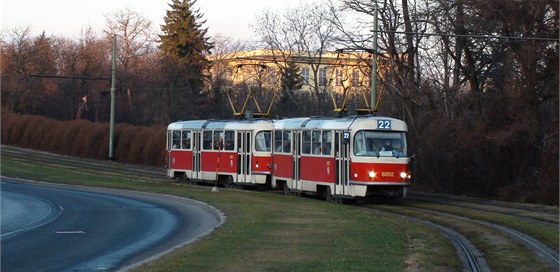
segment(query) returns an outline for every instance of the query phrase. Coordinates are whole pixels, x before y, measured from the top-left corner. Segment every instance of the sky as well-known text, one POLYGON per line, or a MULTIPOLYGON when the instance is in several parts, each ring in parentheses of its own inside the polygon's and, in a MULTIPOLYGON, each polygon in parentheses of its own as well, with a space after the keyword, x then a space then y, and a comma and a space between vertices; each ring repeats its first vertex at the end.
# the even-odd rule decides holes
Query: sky
MULTIPOLYGON (((31 27, 32 34, 41 34, 44 30, 47 35, 53 35, 67 37, 79 37, 82 30, 90 26, 100 34, 106 25, 105 16, 126 8, 136 11, 151 21, 156 31, 160 30, 166 12, 169 8, 168 4, 171 0, 96 0, 92 1, 76 0, 0 0, 0 5, 2 25, 2 30, 10 30, 16 28, 31 27)), ((261 14, 266 10, 282 12, 289 7, 294 7, 303 2, 311 2, 311 0, 274 0, 270 1, 264 0, 198 0, 195 5, 207 21, 205 25, 209 30, 211 36, 219 33, 233 38, 245 40, 250 39, 252 35, 250 24, 254 24, 256 16, 261 14)))

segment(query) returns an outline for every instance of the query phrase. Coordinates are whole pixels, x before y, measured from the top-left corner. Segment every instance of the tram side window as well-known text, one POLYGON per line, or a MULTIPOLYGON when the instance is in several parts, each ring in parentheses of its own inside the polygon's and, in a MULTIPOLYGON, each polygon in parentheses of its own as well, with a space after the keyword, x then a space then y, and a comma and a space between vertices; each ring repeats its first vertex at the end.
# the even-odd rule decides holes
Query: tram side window
POLYGON ((173 131, 172 140, 172 148, 175 149, 179 149, 181 145, 181 132, 179 131, 173 131))
POLYGON ((331 155, 332 145, 332 135, 331 131, 323 131, 322 134, 322 148, 321 146, 322 155, 331 155))
POLYGON ((282 131, 274 131, 274 140, 275 146, 274 151, 277 152, 282 152, 282 134, 283 136, 282 131))
POLYGON ((321 154, 321 131, 312 131, 312 138, 313 154, 321 154))
POLYGON ((234 131, 225 131, 225 141, 224 150, 233 151, 234 149, 234 131))
POLYGON ((284 131, 283 134, 283 152, 286 153, 291 153, 291 131, 284 131))
POLYGON ((302 154, 311 154, 311 131, 303 131, 302 144, 302 154))
POLYGON ((212 150, 212 131, 204 131, 203 134, 203 149, 206 150, 212 150))
POLYGON ((223 148, 223 135, 224 135, 223 131, 214 131, 213 144, 214 142, 213 149, 216 150, 222 150, 223 148))
POLYGON ((181 148, 184 149, 190 149, 191 147, 191 132, 189 131, 182 131, 182 143, 181 148))
POLYGON ((272 132, 270 131, 261 131, 256 134, 255 139, 255 150, 258 151, 266 151, 270 152, 272 149, 272 132))

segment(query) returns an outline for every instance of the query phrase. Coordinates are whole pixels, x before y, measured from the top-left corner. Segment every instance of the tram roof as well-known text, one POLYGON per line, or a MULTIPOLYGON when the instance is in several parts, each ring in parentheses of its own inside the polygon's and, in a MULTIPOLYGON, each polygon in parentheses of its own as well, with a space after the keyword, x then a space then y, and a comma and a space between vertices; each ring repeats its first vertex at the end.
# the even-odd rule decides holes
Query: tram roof
POLYGON ((393 118, 380 116, 350 116, 348 117, 313 117, 291 118, 279 120, 275 122, 275 129, 318 129, 341 130, 349 130, 351 126, 362 129, 369 128, 377 128, 377 120, 390 120, 392 124, 392 130, 407 131, 407 127, 405 122, 401 120, 393 118))
POLYGON ((167 128, 169 130, 196 129, 247 129, 266 124, 270 124, 270 130, 272 127, 272 120, 266 119, 216 119, 212 120, 197 120, 179 121, 169 124, 167 128))

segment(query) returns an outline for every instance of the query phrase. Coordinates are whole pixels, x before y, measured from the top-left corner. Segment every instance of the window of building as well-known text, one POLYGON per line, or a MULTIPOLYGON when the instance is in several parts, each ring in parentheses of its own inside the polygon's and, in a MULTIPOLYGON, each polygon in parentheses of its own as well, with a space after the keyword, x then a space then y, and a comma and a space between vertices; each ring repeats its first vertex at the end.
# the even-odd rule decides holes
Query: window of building
POLYGON ((343 80, 343 73, 342 69, 337 68, 335 71, 336 75, 336 86, 342 86, 343 80))
POLYGON ((360 73, 358 69, 353 69, 352 74, 352 86, 355 87, 359 87, 361 85, 360 82, 360 73))
POLYGON ((304 69, 303 67, 301 73, 303 80, 303 84, 308 85, 309 83, 309 79, 310 71, 308 67, 304 67, 304 69))
POLYGON ((268 83, 271 84, 275 84, 277 80, 276 71, 273 69, 268 69, 268 83))
POLYGON ((327 69, 325 68, 320 68, 319 71, 319 86, 326 86, 327 84, 327 69))

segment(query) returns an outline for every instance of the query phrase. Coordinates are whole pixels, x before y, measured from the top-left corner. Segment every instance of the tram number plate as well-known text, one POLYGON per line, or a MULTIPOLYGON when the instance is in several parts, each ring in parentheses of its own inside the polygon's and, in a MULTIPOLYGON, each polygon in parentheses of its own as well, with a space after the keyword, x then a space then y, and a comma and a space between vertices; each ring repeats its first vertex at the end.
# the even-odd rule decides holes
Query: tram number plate
POLYGON ((348 131, 344 131, 342 135, 343 141, 344 144, 348 144, 350 141, 350 132, 348 131))
POLYGON ((378 129, 391 129, 391 120, 377 120, 377 125, 378 129))

